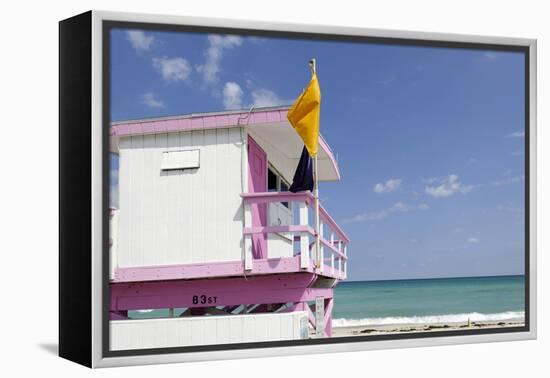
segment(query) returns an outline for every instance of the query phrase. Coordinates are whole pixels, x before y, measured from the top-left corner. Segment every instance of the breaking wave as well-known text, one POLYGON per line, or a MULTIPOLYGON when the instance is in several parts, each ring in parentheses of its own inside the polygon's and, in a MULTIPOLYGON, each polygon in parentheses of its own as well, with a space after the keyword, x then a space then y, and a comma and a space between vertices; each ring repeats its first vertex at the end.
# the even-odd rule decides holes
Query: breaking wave
POLYGON ((409 324, 417 324, 460 323, 469 321, 476 322, 488 322, 501 321, 524 318, 524 311, 509 311, 500 313, 484 314, 475 312, 471 313, 436 315, 421 316, 401 317, 379 317, 356 319, 337 318, 333 319, 333 327, 369 326, 380 325, 409 324))

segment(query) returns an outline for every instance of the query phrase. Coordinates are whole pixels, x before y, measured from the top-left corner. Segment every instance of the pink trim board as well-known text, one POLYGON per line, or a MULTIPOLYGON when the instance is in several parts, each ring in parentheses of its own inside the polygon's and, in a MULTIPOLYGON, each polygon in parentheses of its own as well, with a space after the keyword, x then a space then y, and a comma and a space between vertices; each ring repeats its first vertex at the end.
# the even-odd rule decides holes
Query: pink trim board
POLYGON ((163 308, 194 307, 205 307, 206 304, 194 303, 193 296, 199 295, 208 298, 212 298, 210 306, 229 306, 245 304, 265 304, 314 301, 316 297, 333 298, 333 288, 311 288, 317 277, 314 273, 293 274, 231 278, 212 280, 207 279, 188 281, 182 280, 110 284, 110 311, 118 312, 130 310, 163 308))
MULTIPOLYGON (((146 119, 130 120, 111 123, 110 134, 113 137, 165 133, 206 129, 225 128, 240 126, 252 126, 256 124, 283 122, 288 122, 287 115, 289 107, 281 107, 277 108, 247 111, 193 114, 152 119, 146 119)), ((336 159, 330 147, 320 134, 319 140, 319 144, 321 148, 327 155, 335 169, 339 181, 341 176, 336 159)))
MULTIPOLYGON (((300 256, 293 257, 256 260, 252 261, 253 266, 251 272, 245 272, 243 261, 220 262, 191 264, 183 264, 158 266, 117 268, 112 283, 145 282, 150 281, 169 280, 194 279, 220 277, 251 276, 284 273, 294 273, 299 272, 320 273, 320 269, 315 269, 313 261, 310 265, 310 268, 306 269, 300 268, 300 256)), ((333 278, 343 279, 344 273, 335 268, 333 275, 329 265, 325 265, 322 275, 333 278)))
POLYGON ((287 109, 275 109, 253 112, 246 111, 236 112, 203 114, 169 117, 154 119, 131 120, 111 123, 110 136, 121 136, 151 134, 204 129, 224 128, 256 124, 282 122, 286 121, 287 109))
MULTIPOLYGON (((267 155, 263 149, 255 142, 253 138, 249 136, 248 139, 248 193, 267 192, 267 155)), ((267 258, 267 233, 257 233, 252 235, 252 256, 256 259, 263 259, 267 258)), ((251 219, 253 227, 267 227, 267 205, 264 203, 255 203, 251 205, 251 219)))

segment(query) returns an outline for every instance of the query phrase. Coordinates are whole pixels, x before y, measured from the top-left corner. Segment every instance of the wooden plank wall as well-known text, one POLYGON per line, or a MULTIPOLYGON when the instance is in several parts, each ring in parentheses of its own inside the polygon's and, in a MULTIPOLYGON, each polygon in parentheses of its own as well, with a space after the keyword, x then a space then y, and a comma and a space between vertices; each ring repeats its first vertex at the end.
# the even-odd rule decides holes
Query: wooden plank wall
POLYGON ((240 260, 242 252, 242 237, 241 162, 242 144, 240 128, 201 130, 151 135, 124 137, 119 140, 119 216, 118 267, 130 267, 240 260), (162 171, 160 167, 163 151, 200 149, 200 169, 162 171))
POLYGON ((303 311, 297 311, 292 313, 241 315, 154 319, 126 320, 110 321, 110 342, 111 350, 119 350, 202 345, 227 344, 234 343, 291 340, 307 337, 307 313, 303 311))

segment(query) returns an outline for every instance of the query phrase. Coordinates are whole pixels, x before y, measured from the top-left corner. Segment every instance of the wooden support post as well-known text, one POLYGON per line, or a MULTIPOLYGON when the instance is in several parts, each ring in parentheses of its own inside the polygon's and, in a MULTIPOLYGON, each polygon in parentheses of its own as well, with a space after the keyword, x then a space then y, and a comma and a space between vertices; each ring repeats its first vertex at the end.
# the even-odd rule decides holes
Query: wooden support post
MULTIPOLYGON (((344 263, 344 278, 343 276, 344 280, 347 276, 347 260, 345 260, 344 263)), ((347 258, 347 245, 344 244, 344 254, 347 258)))
POLYGON ((333 303, 333 298, 329 298, 324 300, 324 317, 325 323, 324 332, 325 336, 330 337, 332 336, 332 315, 333 303))
POLYGON ((190 308, 188 308, 182 312, 179 316, 180 317, 190 316, 190 308))
POLYGON ((266 304, 260 304, 250 311, 249 313, 260 313, 271 312, 270 305, 266 304))
POLYGON ((241 305, 234 305, 232 306, 227 306, 224 308, 225 312, 228 312, 226 313, 230 314, 241 305))
MULTIPOLYGON (((324 271, 324 264, 325 266, 324 259, 324 248, 323 244, 319 243, 319 254, 317 258, 318 258, 318 264, 320 272, 323 273, 324 271)), ((324 226, 323 222, 320 222, 319 227, 319 233, 318 237, 320 238, 323 237, 323 232, 324 226)))
POLYGON ((316 337, 323 337, 325 333, 325 312, 324 305, 325 301, 324 297, 316 297, 315 304, 315 331, 316 337))
MULTIPOLYGON (((342 268, 343 270, 342 262, 342 258, 339 254, 338 261, 338 265, 339 275, 343 275, 342 268)), ((338 245, 338 250, 341 254, 342 252, 342 240, 339 240, 338 245)))
MULTIPOLYGON (((244 241, 243 245, 243 249, 244 269, 249 271, 252 270, 252 245, 253 237, 250 233, 250 235, 243 235, 244 241)), ((245 227, 251 227, 252 223, 252 213, 250 204, 244 203, 244 223, 245 227)))
MULTIPOLYGON (((308 269, 310 266, 310 261, 309 238, 309 233, 303 231, 300 235, 300 267, 303 269, 308 269)), ((308 205, 304 202, 299 202, 299 224, 302 226, 309 226, 308 210, 308 205)))
POLYGON ((312 310, 310 306, 307 302, 303 302, 305 311, 308 313, 308 320, 310 325, 315 329, 315 315, 312 310))
MULTIPOLYGON (((335 255, 333 251, 331 251, 331 275, 334 276, 335 272, 335 255)), ((331 245, 334 246, 334 234, 335 233, 331 232, 331 245)))

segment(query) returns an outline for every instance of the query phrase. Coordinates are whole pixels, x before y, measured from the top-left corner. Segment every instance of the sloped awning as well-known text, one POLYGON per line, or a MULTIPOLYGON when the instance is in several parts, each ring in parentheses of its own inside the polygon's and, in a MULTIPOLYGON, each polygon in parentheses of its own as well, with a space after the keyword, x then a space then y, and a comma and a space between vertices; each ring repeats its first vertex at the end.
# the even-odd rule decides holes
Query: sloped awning
MULTIPOLYGON (((254 135, 260 135, 264 140, 268 140, 272 145, 276 147, 278 151, 294 161, 293 167, 297 167, 304 145, 302 140, 291 125, 286 118, 279 122, 255 124, 248 125, 254 135)), ((329 146, 321 135, 320 140, 318 154, 318 176, 320 181, 336 181, 340 180, 340 172, 335 158, 329 146)))

